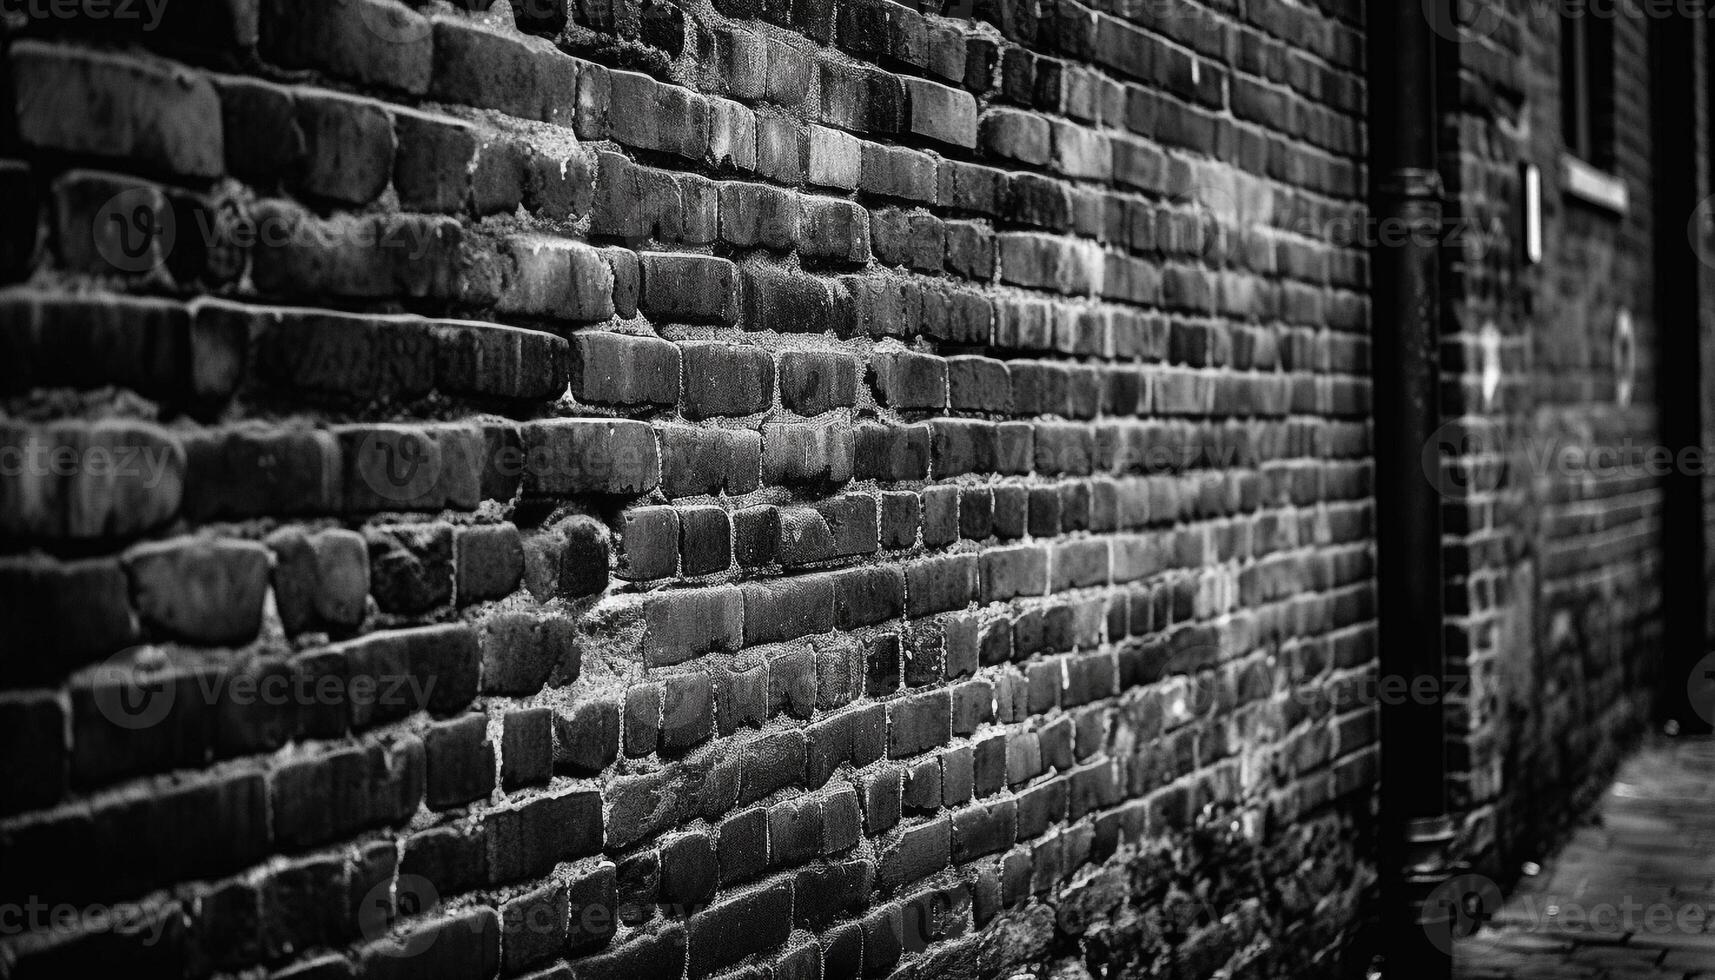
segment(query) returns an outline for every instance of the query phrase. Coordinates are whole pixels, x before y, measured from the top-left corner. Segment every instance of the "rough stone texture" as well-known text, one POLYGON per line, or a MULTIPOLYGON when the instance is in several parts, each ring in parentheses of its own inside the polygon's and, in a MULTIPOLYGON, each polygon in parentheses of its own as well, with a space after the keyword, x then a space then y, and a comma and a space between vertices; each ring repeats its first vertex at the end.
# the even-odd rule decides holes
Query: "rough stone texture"
MULTIPOLYGON (((77 473, 0 472, 0 631, 12 652, 0 682, 0 902, 138 903, 161 930, 69 928, 0 936, 0 964, 21 975, 704 977, 1343 975, 1374 897, 1369 817, 1377 768, 1373 706, 1334 698, 1374 669, 1367 263, 1362 243, 1289 226, 1298 214, 1357 220, 1364 213, 1364 10, 1351 0, 1184 5, 1185 18, 1115 3, 986 1, 960 8, 859 0, 406 4, 391 0, 189 0, 149 33, 71 22, 8 40, 0 151, 0 449, 83 454, 77 473), (97 448, 137 465, 95 474, 97 448)), ((1587 572, 1539 578, 1590 583, 1623 531, 1577 541, 1587 572)), ((1605 615, 1594 585, 1562 596, 1585 616, 1605 615)))

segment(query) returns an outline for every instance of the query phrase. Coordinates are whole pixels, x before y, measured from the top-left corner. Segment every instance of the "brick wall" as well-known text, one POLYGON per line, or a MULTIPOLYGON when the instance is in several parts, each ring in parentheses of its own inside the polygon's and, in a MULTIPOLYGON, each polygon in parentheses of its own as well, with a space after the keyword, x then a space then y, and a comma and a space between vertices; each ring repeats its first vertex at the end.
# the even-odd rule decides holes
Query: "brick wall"
POLYGON ((1085 968, 1107 975, 1338 974, 1363 957, 1350 941, 1373 896, 1369 819, 1376 766, 1370 484, 1363 191, 1362 9, 1356 3, 978 3, 973 12, 850 0, 525 0, 477 11, 369 0, 173 0, 158 20, 8 18, 0 157, 0 447, 10 464, 0 479, 0 902, 112 913, 8 921, 0 961, 20 978, 94 968, 194 976, 256 968, 276 976, 970 976, 1085 968))
POLYGON ((1649 721, 1661 655, 1662 474, 1649 471, 1644 453, 1661 442, 1656 411, 1648 18, 1613 18, 1615 75, 1611 175, 1623 181, 1630 201, 1623 214, 1593 205, 1567 189, 1561 128, 1560 24, 1553 5, 1516 4, 1480 23, 1479 37, 1455 46, 1458 99, 1446 112, 1443 167, 1457 211, 1448 225, 1444 429, 1450 677, 1455 709, 1448 713, 1452 804, 1466 822, 1458 856, 1500 877, 1515 874, 1520 861, 1541 857, 1605 786, 1621 755, 1649 721), (1535 164, 1542 173, 1543 257, 1534 267, 1523 259, 1521 163, 1535 164), (1633 371, 1616 337, 1622 310, 1629 311, 1635 330, 1633 371))

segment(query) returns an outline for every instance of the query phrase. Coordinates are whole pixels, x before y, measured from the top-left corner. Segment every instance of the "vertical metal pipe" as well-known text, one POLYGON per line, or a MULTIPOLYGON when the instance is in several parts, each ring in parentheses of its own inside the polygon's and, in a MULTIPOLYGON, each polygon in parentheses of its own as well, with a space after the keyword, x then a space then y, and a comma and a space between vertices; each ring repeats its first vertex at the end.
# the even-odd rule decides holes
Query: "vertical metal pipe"
MULTIPOLYGON (((1702 18, 1667 17, 1651 19, 1649 69, 1651 73, 1654 256, 1653 261, 1656 382, 1659 436, 1679 460, 1681 450, 1703 447, 1702 372, 1700 305, 1701 256, 1715 255, 1707 239, 1695 246, 1688 234, 1708 234, 1706 227, 1690 227, 1698 205, 1696 86, 1695 54, 1698 41, 1709 29, 1702 18)), ((1690 732, 1708 732, 1710 719, 1700 714, 1690 695, 1694 684, 1700 693, 1709 681, 1692 673, 1705 670, 1707 606, 1702 478, 1697 472, 1676 465, 1663 479, 1661 594, 1664 650, 1658 713, 1690 732)))
MULTIPOLYGON (((1440 495, 1423 468, 1424 450, 1439 428, 1440 266, 1442 191, 1437 152, 1437 36, 1429 20, 1438 12, 1419 0, 1386 0, 1369 6, 1370 131, 1373 216, 1379 228, 1409 228, 1408 235, 1380 234, 1372 246, 1372 355, 1380 671, 1383 678, 1404 680, 1403 690, 1433 695, 1383 699, 1380 707, 1382 935, 1386 978, 1448 978, 1452 964, 1444 936, 1433 936, 1424 917, 1448 914, 1425 901, 1446 876, 1445 855, 1452 828, 1447 813, 1443 709, 1443 588, 1440 495)), ((1440 12, 1452 24, 1451 0, 1437 0, 1450 6, 1440 12)))

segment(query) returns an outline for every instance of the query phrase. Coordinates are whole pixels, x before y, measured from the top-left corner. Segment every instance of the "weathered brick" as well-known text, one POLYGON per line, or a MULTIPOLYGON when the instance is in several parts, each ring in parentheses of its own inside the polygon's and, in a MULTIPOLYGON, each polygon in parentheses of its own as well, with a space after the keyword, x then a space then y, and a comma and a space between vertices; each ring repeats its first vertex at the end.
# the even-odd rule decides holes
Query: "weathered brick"
POLYGON ((738 312, 738 269, 731 261, 711 256, 646 252, 640 256, 642 277, 639 308, 650 317, 670 322, 696 322, 733 323, 738 312))
POLYGON ((637 421, 594 419, 556 419, 525 424, 521 429, 527 465, 524 472, 524 487, 526 494, 553 495, 588 493, 636 494, 653 488, 659 483, 660 459, 654 433, 648 425, 637 421))
POLYGON ((743 645, 746 612, 742 594, 737 587, 718 586, 699 589, 654 594, 645 603, 643 654, 646 663, 651 666, 671 665, 713 651, 735 651, 743 645))
POLYGON ((774 361, 764 349, 721 342, 697 342, 683 345, 685 405, 687 416, 698 419, 719 416, 742 416, 764 411, 772 401, 774 386, 774 361))
POLYGON ((48 150, 141 162, 160 170, 189 177, 212 178, 223 173, 224 155, 219 97, 206 77, 169 63, 26 40, 8 50, 17 112, 17 134, 25 143, 48 150), (81 107, 100 104, 106 109, 95 125, 81 107))
POLYGON ((496 307, 501 312, 550 317, 580 322, 599 322, 613 316, 613 273, 599 251, 579 242, 534 235, 509 238, 506 247, 512 263, 496 307))

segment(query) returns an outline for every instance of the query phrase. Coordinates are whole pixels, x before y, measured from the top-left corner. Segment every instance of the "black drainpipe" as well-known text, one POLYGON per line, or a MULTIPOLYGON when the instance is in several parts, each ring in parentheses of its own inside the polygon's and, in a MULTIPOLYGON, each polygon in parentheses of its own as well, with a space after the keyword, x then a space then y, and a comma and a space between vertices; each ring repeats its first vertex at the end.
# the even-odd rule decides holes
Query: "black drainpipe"
POLYGON ((1452 822, 1447 812, 1443 717, 1443 601, 1441 496, 1424 467, 1424 447, 1438 438, 1440 327, 1439 243, 1442 224, 1442 189, 1437 156, 1437 37, 1430 16, 1442 16, 1442 34, 1451 26, 1451 1, 1384 0, 1369 9, 1369 123, 1373 214, 1378 231, 1371 246, 1373 394, 1379 636, 1380 691, 1430 691, 1434 695, 1380 698, 1381 950, 1385 980, 1450 977, 1446 918, 1450 913, 1435 889, 1445 881, 1452 822), (1411 230, 1405 235, 1384 233, 1399 228, 1411 230))
MULTIPOLYGON (((1698 199, 1695 53, 1700 37, 1710 30, 1703 18, 1654 18, 1650 20, 1650 66, 1652 82, 1654 268, 1658 422, 1662 443, 1675 453, 1703 446, 1702 365, 1699 286, 1704 268, 1690 236, 1698 199)), ((1663 480, 1663 566, 1661 571, 1664 632, 1660 720, 1677 722, 1685 732, 1707 733, 1711 727, 1692 700, 1692 687, 1706 691, 1708 680, 1695 674, 1708 647, 1706 641, 1707 608, 1702 477, 1697 472, 1676 467, 1663 480)), ((1699 217, 1696 231, 1702 256, 1715 255, 1706 222, 1699 217)))

